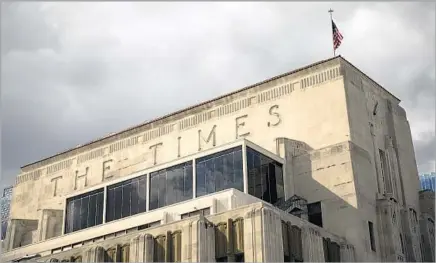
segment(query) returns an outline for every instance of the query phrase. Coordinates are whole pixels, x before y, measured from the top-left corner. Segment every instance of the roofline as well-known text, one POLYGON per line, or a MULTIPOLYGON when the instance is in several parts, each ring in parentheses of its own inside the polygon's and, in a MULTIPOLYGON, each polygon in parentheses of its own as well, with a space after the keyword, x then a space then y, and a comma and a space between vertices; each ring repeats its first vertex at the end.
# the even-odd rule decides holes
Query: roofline
POLYGON ((30 166, 67 153, 93 144, 104 140, 110 138, 115 137, 121 134, 146 125, 171 117, 178 114, 204 105, 221 99, 250 89, 255 87, 299 72, 318 65, 332 61, 338 58, 342 59, 348 64, 356 70, 360 72, 365 76, 376 84, 400 102, 398 98, 385 89, 375 81, 348 61, 340 55, 316 62, 300 68, 284 73, 251 85, 247 86, 243 88, 217 97, 186 108, 181 109, 171 113, 131 127, 105 136, 76 147, 72 148, 39 160, 25 165, 19 168, 24 169, 30 166))
POLYGON ((338 56, 354 69, 361 73, 362 74, 377 85, 383 90, 393 97, 394 98, 400 102, 401 102, 401 100, 390 92, 377 82, 361 70, 355 66, 350 62, 343 57, 342 56, 338 56))
POLYGON ((220 96, 189 107, 185 108, 163 116, 123 130, 115 133, 112 133, 106 136, 89 142, 84 144, 64 151, 48 157, 25 165, 19 168, 23 169, 27 167, 49 159, 84 147, 118 135, 136 128, 156 122, 194 108, 210 103, 215 101, 238 93, 275 80, 301 71, 309 68, 315 66, 328 62, 341 57, 340 55, 334 57, 311 64, 294 70, 265 80, 245 87, 241 89, 225 94, 220 96))

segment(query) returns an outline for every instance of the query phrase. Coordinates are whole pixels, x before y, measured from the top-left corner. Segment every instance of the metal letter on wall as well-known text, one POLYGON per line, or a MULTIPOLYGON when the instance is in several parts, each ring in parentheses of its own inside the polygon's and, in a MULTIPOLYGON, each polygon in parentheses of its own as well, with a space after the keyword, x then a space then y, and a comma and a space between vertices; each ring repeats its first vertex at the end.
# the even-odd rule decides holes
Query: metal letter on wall
POLYGON ((157 161, 157 149, 159 146, 163 146, 163 143, 159 143, 152 145, 148 148, 151 150, 153 150, 153 165, 156 165, 157 161))
POLYGON ((57 185, 58 187, 57 181, 60 179, 62 179, 62 176, 58 176, 58 177, 53 178, 52 177, 51 182, 54 182, 53 196, 56 196, 57 194, 57 185))
POLYGON ((273 122, 269 122, 267 123, 268 127, 275 126, 279 125, 281 122, 280 114, 275 111, 275 110, 279 108, 279 106, 278 105, 274 105, 270 107, 269 111, 269 115, 274 116, 278 119, 276 121, 272 123, 273 122))
POLYGON ((75 177, 74 186, 74 190, 77 190, 78 182, 79 179, 83 178, 84 182, 84 187, 88 186, 87 185, 87 176, 89 169, 89 167, 86 167, 85 169, 85 173, 81 175, 79 175, 79 171, 77 170, 76 169, 75 177))
POLYGON ((198 130, 198 150, 200 151, 202 149, 201 144, 201 140, 205 141, 207 144, 212 138, 212 143, 214 147, 216 144, 216 134, 215 130, 217 126, 215 124, 212 128, 212 129, 207 138, 208 139, 204 139, 201 134, 201 129, 198 130))
POLYGON ((245 121, 239 121, 241 120, 248 117, 248 115, 245 115, 235 118, 236 126, 236 139, 238 139, 240 137, 244 137, 249 135, 250 133, 251 132, 242 133, 244 134, 239 134, 239 129, 240 127, 244 127, 245 125, 245 121))

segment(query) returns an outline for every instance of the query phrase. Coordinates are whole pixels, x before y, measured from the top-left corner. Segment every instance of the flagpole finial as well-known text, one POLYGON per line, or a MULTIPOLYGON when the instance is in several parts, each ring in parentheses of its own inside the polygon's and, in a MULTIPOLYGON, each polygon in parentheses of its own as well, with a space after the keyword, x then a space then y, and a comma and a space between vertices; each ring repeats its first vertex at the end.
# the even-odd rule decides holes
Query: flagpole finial
POLYGON ((330 14, 335 11, 330 8, 328 11, 330 14))

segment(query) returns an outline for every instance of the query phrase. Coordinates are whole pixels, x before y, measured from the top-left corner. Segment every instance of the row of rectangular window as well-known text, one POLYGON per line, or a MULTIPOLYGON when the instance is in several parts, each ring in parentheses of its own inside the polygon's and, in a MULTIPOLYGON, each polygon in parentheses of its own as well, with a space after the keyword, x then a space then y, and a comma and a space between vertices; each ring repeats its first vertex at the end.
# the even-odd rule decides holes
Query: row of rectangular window
MULTIPOLYGON (((193 195, 193 162, 190 161, 151 173, 148 181, 146 175, 123 181, 107 187, 106 214, 105 223, 148 211, 147 210, 147 200, 149 204, 149 211, 192 199, 193 195), (147 195, 147 187, 149 182, 149 197, 147 195)), ((233 188, 243 191, 244 187, 242 152, 242 146, 237 146, 196 160, 196 193, 197 197, 223 190, 233 188)), ((248 194, 255 196, 267 202, 274 204, 284 198, 283 171, 282 164, 252 149, 247 146, 248 187, 248 194)), ((104 223, 103 222, 104 188, 96 190, 67 199, 65 227, 65 233, 69 233, 104 223)))

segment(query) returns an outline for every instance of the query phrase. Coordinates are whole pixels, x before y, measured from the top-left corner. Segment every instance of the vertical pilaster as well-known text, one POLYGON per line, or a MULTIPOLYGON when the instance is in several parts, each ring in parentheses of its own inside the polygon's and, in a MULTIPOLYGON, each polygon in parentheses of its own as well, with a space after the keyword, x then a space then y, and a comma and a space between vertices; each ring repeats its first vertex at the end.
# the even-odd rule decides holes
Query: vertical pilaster
POLYGON ((304 261, 309 262, 323 262, 325 261, 324 254, 323 241, 321 236, 319 232, 313 228, 309 226, 307 226, 303 228, 303 251, 304 261))
POLYGON ((213 226, 204 219, 204 216, 199 219, 194 220, 182 227, 182 262, 211 262, 215 261, 215 243, 214 230, 213 226))
POLYGON ((142 234, 133 238, 130 242, 130 262, 153 262, 154 242, 153 236, 149 234, 142 234))
POLYGON ((346 244, 341 244, 340 247, 340 256, 341 262, 355 262, 355 255, 354 248, 352 245, 346 244))
POLYGON ((105 251, 104 251, 103 247, 97 246, 96 246, 84 251, 84 255, 83 253, 83 262, 104 262, 105 259, 104 256, 105 251))

